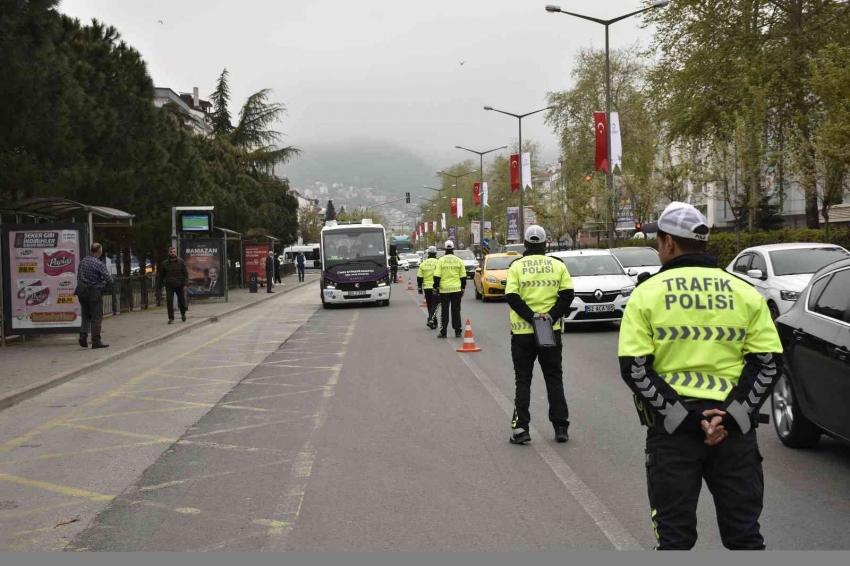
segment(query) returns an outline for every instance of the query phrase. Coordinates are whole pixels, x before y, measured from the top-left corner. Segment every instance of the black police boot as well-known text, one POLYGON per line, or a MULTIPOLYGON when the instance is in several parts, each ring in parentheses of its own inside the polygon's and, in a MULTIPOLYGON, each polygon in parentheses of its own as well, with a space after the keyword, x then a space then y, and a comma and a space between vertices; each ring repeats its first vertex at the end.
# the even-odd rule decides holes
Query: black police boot
POLYGON ((83 348, 88 348, 87 337, 87 333, 80 333, 79 338, 79 345, 83 348))
POLYGON ((517 429, 510 438, 510 443, 515 444, 523 444, 531 441, 530 435, 527 430, 521 429, 517 429))
POLYGON ((555 440, 560 443, 564 443, 568 441, 569 437, 568 430, 568 426, 555 426, 555 440))

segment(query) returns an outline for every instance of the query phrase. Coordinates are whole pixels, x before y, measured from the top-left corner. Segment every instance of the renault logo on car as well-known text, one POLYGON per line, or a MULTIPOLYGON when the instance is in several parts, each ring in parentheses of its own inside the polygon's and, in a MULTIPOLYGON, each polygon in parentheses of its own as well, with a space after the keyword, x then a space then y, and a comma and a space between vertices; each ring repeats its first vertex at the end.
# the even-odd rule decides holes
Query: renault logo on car
POLYGON ((603 297, 603 293, 601 290, 597 289, 594 293, 594 297, 595 297, 597 301, 601 301, 603 297))

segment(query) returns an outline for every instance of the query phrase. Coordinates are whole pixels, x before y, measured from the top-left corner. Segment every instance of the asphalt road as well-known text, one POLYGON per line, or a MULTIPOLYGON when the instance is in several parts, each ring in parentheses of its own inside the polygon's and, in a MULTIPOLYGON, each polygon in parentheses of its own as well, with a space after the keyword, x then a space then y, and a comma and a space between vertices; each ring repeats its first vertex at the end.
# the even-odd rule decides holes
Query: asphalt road
MULTIPOLYGON (((642 430, 616 363, 617 326, 579 326, 564 335, 565 383, 572 421, 570 443, 555 444, 548 421, 545 389, 538 373, 532 388, 532 444, 517 447, 508 443, 513 388, 507 304, 475 302, 470 288, 463 303, 463 317, 471 320, 479 353, 457 354, 462 339, 439 340, 426 326, 420 296, 396 284, 391 306, 321 309, 315 287, 309 286, 170 342, 155 354, 144 353, 71 382, 0 413, 0 542, 8 550, 136 551, 145 550, 297 551, 651 549, 653 542, 645 485, 642 430)), ((850 549, 850 447, 827 439, 810 452, 783 448, 768 425, 759 429, 767 485, 763 529, 770 549, 850 549)), ((721 548, 711 500, 706 488, 700 506, 700 549, 721 548)))

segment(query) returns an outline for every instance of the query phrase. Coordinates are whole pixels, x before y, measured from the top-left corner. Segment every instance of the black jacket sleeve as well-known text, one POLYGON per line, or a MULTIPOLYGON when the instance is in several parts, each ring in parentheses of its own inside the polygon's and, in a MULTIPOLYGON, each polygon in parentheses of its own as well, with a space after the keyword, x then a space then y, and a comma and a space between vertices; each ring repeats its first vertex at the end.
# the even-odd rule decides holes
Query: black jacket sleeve
POLYGON ((567 289, 558 292, 558 298, 555 305, 550 309, 549 314, 553 321, 559 320, 568 310, 574 299, 574 289, 567 289))
POLYGON ((533 319, 534 313, 527 304, 522 299, 518 293, 512 293, 505 296, 507 302, 512 310, 513 310, 522 318, 530 324, 533 324, 533 319))
POLYGON ((701 421, 705 419, 700 412, 689 409, 675 390, 659 376, 653 367, 654 359, 653 354, 643 357, 619 356, 622 378, 633 392, 636 398, 655 414, 656 419, 660 419, 665 430, 671 434, 678 429, 696 431, 701 431, 701 421))
POLYGON ((433 281, 434 279, 433 287, 435 290, 439 290, 439 287, 441 278, 442 277, 434 276, 433 281))
POLYGON ((417 288, 421 290, 423 287, 424 278, 422 277, 418 277, 417 275, 417 288))
POLYGON ((781 366, 781 353, 752 353, 744 356, 745 366, 736 386, 732 389, 721 407, 727 414, 723 418, 721 423, 728 431, 739 430, 746 434, 752 427, 753 421, 758 418, 759 410, 770 395, 780 375, 779 370, 781 366))

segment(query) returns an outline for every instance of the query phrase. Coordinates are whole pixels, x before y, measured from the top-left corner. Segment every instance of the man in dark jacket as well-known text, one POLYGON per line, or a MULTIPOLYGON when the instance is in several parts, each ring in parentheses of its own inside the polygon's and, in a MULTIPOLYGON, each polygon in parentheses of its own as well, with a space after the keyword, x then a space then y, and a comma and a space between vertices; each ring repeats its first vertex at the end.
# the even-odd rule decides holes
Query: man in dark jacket
POLYGON ((265 262, 265 271, 266 277, 267 293, 271 293, 275 292, 272 289, 274 285, 274 266, 275 262, 274 257, 274 252, 270 251, 268 256, 265 262))
POLYGON ((91 246, 89 255, 81 261, 77 276, 79 301, 81 306, 82 324, 79 339, 80 346, 84 348, 88 347, 87 337, 90 330, 92 336, 92 349, 108 348, 108 345, 102 342, 101 335, 103 310, 102 293, 106 286, 112 284, 112 277, 102 260, 103 250, 101 245, 96 242, 91 246))
POLYGON ((299 251, 296 257, 296 264, 299 282, 303 282, 305 279, 305 266, 306 258, 303 252, 299 251))
POLYGON ((166 303, 168 315, 168 324, 173 324, 174 320, 174 296, 177 295, 178 303, 182 321, 186 322, 186 293, 188 286, 188 270, 185 261, 177 255, 177 249, 174 247, 168 247, 169 256, 161 265, 158 275, 158 287, 166 287, 166 303))
POLYGON ((281 282, 281 256, 275 253, 274 260, 274 282, 280 284, 281 282))

